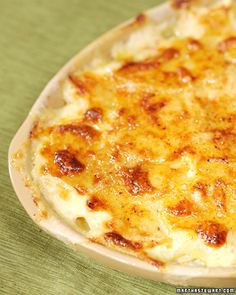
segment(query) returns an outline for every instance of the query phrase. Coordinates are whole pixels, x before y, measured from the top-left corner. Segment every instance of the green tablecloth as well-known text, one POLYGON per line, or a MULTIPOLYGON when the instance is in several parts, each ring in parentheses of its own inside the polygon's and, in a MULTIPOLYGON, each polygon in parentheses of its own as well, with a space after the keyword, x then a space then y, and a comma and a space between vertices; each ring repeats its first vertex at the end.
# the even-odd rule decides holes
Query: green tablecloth
POLYGON ((27 114, 35 100, 47 82, 67 61, 72 56, 101 34, 114 26, 147 8, 158 4, 161 0, 117 0, 113 1, 101 0, 0 0, 0 147, 0 294, 28 294, 47 295, 90 294, 98 295, 111 294, 175 294, 175 288, 170 286, 130 276, 108 268, 97 263, 75 252, 60 242, 40 230, 30 219, 18 201, 9 180, 7 164, 7 152, 10 141, 27 114))

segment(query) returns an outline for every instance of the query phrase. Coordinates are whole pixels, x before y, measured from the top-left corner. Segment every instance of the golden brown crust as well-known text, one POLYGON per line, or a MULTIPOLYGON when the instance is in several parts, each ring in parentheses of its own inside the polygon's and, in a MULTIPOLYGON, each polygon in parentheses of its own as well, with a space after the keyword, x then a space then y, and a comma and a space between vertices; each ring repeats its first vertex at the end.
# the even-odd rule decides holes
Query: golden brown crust
POLYGON ((223 53, 225 52, 233 46, 236 46, 236 38, 235 36, 231 36, 222 41, 217 45, 218 50, 223 53))
POLYGON ((162 100, 157 102, 152 102, 151 98, 155 96, 155 94, 153 93, 144 93, 144 94, 141 100, 140 101, 140 105, 141 107, 150 118, 151 119, 153 123, 157 123, 158 125, 158 113, 161 109, 165 107, 166 103, 165 99, 162 100))
POLYGON ((195 52, 201 49, 202 47, 202 45, 200 41, 193 38, 189 38, 188 41, 188 48, 190 52, 195 52))
POLYGON ((54 155, 54 161, 56 165, 57 165, 62 175, 67 175, 72 174, 72 175, 80 173, 85 169, 85 166, 79 161, 77 159, 74 153, 69 152, 71 151, 65 150, 59 150, 61 151, 56 151, 54 155))
POLYGON ((102 210, 106 209, 107 206, 106 205, 104 202, 94 195, 90 197, 89 198, 87 202, 87 206, 92 210, 96 211, 98 210, 102 210))
MULTIPOLYGON (((225 244, 229 230, 236 230, 236 203, 235 199, 236 187, 235 181, 236 167, 236 110, 235 105, 236 89, 234 81, 236 74, 236 67, 233 52, 236 42, 232 31, 227 25, 228 11, 224 9, 216 9, 201 18, 200 24, 206 29, 200 39, 185 37, 178 38, 165 47, 158 47, 151 57, 125 60, 120 67, 107 73, 89 72, 79 74, 72 73, 68 79, 78 91, 73 103, 77 103, 78 96, 86 101, 87 107, 76 119, 67 118, 53 126, 42 128, 37 122, 31 133, 31 140, 46 136, 41 152, 46 162, 41 168, 42 174, 59 177, 78 192, 88 198, 86 205, 89 213, 108 212, 112 218, 107 225, 107 233, 97 241, 109 246, 121 248, 144 255, 144 249, 148 249, 159 245, 161 232, 160 221, 174 231, 186 231, 210 247, 219 248, 225 244)), ((176 9, 189 8, 193 1, 177 0, 172 2, 176 9)), ((145 23, 147 18, 141 14, 135 22, 145 23)), ((157 260, 158 266, 163 264, 157 260)))
POLYGON ((211 247, 220 247, 224 245, 226 241, 227 235, 227 229, 221 224, 215 222, 209 221, 205 221, 205 222, 198 224, 196 228, 196 232, 197 232, 201 239, 203 239, 206 244, 211 247))
POLYGON ((144 171, 140 165, 130 168, 123 168, 122 173, 121 171, 121 176, 130 193, 134 195, 139 194, 149 193, 152 192, 154 188, 152 186, 149 180, 147 171, 144 171))
POLYGON ((195 213, 194 212, 193 203, 190 201, 186 199, 183 199, 182 201, 181 199, 177 205, 173 207, 169 207, 168 210, 171 214, 173 214, 177 216, 188 216, 195 213))
POLYGON ((119 234, 115 232, 107 232, 104 237, 106 241, 110 242, 115 245, 117 246, 131 248, 133 250, 139 250, 143 247, 142 246, 141 244, 137 242, 133 242, 125 238, 119 234))
POLYGON ((97 122, 101 121, 103 112, 102 109, 103 108, 95 107, 93 108, 91 108, 86 111, 84 115, 85 119, 85 120, 96 123, 97 122))
POLYGON ((99 135, 99 132, 92 127, 88 125, 84 124, 69 124, 65 125, 61 125, 56 127, 56 131, 61 134, 68 132, 74 135, 78 135, 79 136, 87 141, 89 141, 93 139, 95 137, 99 135))

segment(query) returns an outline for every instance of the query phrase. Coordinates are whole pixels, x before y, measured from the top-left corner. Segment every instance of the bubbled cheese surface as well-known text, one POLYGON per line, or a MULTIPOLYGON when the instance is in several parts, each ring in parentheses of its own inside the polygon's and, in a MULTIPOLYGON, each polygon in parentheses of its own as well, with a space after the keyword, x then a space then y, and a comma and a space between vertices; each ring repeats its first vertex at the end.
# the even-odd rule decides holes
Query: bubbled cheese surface
POLYGON ((32 180, 42 193, 42 198, 63 220, 95 242, 123 251, 155 263, 160 266, 166 263, 193 264, 209 266, 227 266, 236 264, 235 232, 236 228, 236 45, 235 10, 234 5, 222 1, 220 5, 197 7, 189 1, 176 0, 172 4, 176 10, 177 19, 173 25, 163 24, 159 26, 144 16, 137 18, 142 20, 137 29, 126 43, 115 44, 112 51, 113 61, 106 63, 99 63, 84 72, 72 72, 64 83, 63 97, 65 102, 63 107, 45 112, 36 123, 30 138, 32 154, 32 180), (141 31, 146 34, 143 40, 141 31))

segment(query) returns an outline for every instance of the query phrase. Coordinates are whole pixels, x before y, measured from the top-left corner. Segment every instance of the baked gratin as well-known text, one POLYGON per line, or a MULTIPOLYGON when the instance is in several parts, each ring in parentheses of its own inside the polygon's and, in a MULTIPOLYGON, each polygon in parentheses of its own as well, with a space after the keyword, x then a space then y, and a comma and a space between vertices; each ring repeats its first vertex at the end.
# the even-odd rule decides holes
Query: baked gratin
POLYGON ((236 75, 236 12, 232 1, 222 1, 215 3, 211 1, 175 0, 171 4, 177 16, 157 26, 151 18, 144 14, 139 15, 133 24, 134 30, 127 40, 114 43, 109 61, 95 57, 85 69, 74 69, 63 82, 62 90, 63 105, 46 109, 37 117, 29 137, 28 146, 31 157, 31 168, 30 181, 34 191, 34 200, 39 208, 39 218, 50 218, 51 214, 56 214, 66 223, 92 241, 146 260, 159 267, 169 264, 194 265, 213 267, 220 266, 224 267, 236 265, 236 75))

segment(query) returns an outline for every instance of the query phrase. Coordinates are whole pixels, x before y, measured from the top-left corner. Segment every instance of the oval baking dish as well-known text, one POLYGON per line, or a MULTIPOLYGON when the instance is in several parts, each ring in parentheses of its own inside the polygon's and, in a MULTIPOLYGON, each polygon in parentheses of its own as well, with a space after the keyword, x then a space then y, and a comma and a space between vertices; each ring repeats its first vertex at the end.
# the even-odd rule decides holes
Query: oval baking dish
MULTIPOLYGON (((54 77, 48 84, 38 98, 31 110, 27 118, 17 132, 11 143, 9 150, 9 168, 11 180, 16 193, 20 201, 28 214, 40 227, 51 235, 64 242, 76 250, 89 256, 113 268, 146 278, 171 284, 200 286, 205 287, 236 287, 236 267, 212 267, 190 266, 174 264, 167 264, 163 267, 157 267, 139 259, 107 248, 88 239, 64 222, 55 214, 49 219, 45 218, 37 219, 38 207, 34 200, 32 190, 27 184, 27 180, 22 174, 22 170, 14 163, 21 158, 20 149, 27 141, 34 124, 35 117, 38 116, 41 110, 48 107, 53 108, 59 106, 62 102, 60 100, 62 88, 62 83, 67 76, 75 69, 83 69, 87 67, 95 57, 109 59, 111 54, 111 50, 114 44, 121 41, 126 41, 129 37, 146 19, 150 19, 158 25, 166 21, 175 19, 176 15, 176 11, 170 3, 167 3, 154 8, 140 15, 136 18, 128 21, 107 33, 84 49, 69 61, 54 77)), ((26 169, 30 169, 30 157, 26 155, 25 164, 26 169)), ((175 1, 179 6, 186 5, 192 1, 175 1)))

